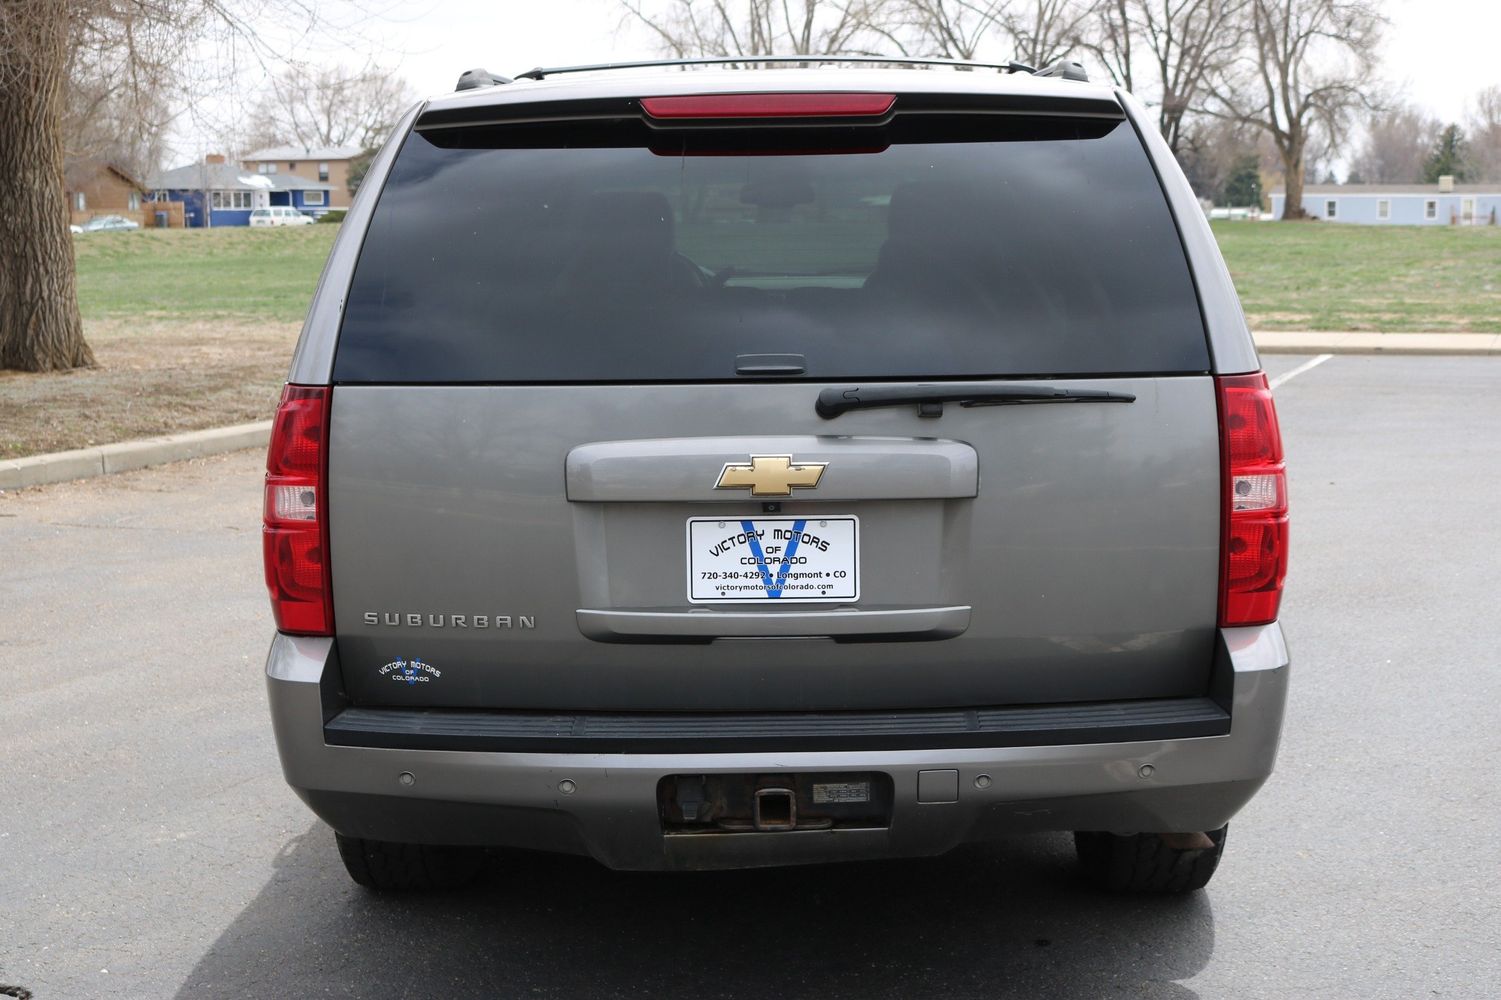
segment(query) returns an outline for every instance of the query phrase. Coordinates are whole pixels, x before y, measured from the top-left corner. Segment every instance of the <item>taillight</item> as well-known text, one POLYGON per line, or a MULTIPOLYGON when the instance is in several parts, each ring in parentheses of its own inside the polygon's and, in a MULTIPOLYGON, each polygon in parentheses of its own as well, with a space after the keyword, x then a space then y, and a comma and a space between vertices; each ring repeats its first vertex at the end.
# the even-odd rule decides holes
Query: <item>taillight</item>
POLYGON ((852 93, 764 93, 746 94, 693 95, 643 98, 640 103, 649 116, 659 119, 738 119, 814 117, 820 118, 877 117, 885 115, 897 100, 893 94, 852 93))
POLYGON ((263 544, 266 581, 277 627, 284 632, 311 635, 333 635, 333 621, 330 578, 327 555, 326 454, 330 389, 323 387, 286 385, 273 424, 268 451, 263 520, 263 544))
POLYGON ((1265 374, 1216 377, 1221 430, 1224 511, 1221 553, 1220 623, 1223 627, 1266 624, 1277 618, 1288 558, 1288 507, 1284 455, 1275 407, 1265 374))

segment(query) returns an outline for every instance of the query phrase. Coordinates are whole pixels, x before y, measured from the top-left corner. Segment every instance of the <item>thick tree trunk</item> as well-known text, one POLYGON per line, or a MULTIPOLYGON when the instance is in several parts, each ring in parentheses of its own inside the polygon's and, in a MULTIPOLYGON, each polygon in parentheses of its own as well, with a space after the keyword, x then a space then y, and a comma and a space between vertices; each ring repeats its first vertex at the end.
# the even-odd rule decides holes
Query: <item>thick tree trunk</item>
POLYGON ((62 87, 67 58, 69 20, 65 4, 18 4, 8 15, 6 45, 0 49, 0 189, 6 202, 0 212, 0 367, 42 372, 94 365, 93 354, 84 339, 77 299, 75 262, 66 201, 61 134, 62 87))
POLYGON ((1305 176, 1305 168, 1302 144, 1280 150, 1284 169, 1284 187, 1285 193, 1284 208, 1281 218, 1285 220, 1299 220, 1307 217, 1303 207, 1305 176))

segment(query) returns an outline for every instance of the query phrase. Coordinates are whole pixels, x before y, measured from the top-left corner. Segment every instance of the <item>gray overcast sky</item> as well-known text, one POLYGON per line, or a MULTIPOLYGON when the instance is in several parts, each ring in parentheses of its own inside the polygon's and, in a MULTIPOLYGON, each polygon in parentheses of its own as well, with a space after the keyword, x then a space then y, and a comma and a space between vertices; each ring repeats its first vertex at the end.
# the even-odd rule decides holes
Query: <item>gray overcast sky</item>
MULTIPOLYGON (((535 66, 647 58, 655 55, 647 32, 626 22, 616 0, 435 0, 384 5, 382 0, 361 0, 365 15, 357 23, 327 28, 294 43, 287 35, 286 17, 280 15, 261 27, 273 46, 303 59, 359 65, 371 60, 394 67, 423 95, 450 91, 461 70, 479 66, 507 76, 535 66)), ((1384 0, 1391 23, 1384 40, 1384 75, 1397 92, 1446 120, 1461 119, 1471 96, 1485 86, 1501 85, 1501 0, 1384 0)), ((323 5, 335 23, 349 20, 344 0, 324 0, 323 5)))

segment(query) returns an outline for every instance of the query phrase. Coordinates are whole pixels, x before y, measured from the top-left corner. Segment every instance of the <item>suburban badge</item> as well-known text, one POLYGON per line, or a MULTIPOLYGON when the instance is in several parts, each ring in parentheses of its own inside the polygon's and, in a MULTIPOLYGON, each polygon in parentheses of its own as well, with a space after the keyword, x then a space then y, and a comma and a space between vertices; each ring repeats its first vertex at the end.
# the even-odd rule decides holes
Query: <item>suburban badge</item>
POLYGON ((750 489, 751 495, 756 497, 790 496, 794 488, 813 488, 817 486, 828 463, 803 463, 793 464, 791 455, 753 455, 749 463, 725 463, 715 485, 715 489, 750 489))

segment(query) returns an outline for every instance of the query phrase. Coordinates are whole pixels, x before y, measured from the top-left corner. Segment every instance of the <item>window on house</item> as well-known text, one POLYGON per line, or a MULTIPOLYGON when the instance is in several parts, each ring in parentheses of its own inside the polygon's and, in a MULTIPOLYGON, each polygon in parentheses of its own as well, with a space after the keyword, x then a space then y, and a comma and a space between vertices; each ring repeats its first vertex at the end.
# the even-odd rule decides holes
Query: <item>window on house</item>
POLYGON ((265 164, 266 170, 265 172, 269 174, 276 174, 278 170, 277 165, 278 164, 272 163, 265 164))
POLYGON ((1390 212, 1391 204, 1389 200, 1381 199, 1377 203, 1377 213, 1378 219, 1385 220, 1390 219, 1390 212))
POLYGON ((1437 208, 1438 204, 1436 200, 1425 200, 1425 218, 1431 220, 1437 218, 1437 208))
POLYGON ((1467 198, 1461 200, 1461 213, 1462 221, 1468 223, 1474 220, 1475 216, 1475 200, 1471 198, 1467 198))
POLYGON ((320 162, 318 165, 318 179, 322 182, 327 182, 329 178, 329 166, 328 162, 320 162))
POLYGON ((309 190, 304 192, 303 200, 303 204, 309 206, 321 206, 326 203, 325 192, 318 190, 309 190))
POLYGON ((294 161, 288 163, 288 171, 296 171, 298 164, 294 161))
POLYGON ((75 210, 80 212, 85 211, 87 206, 85 193, 80 191, 74 194, 74 206, 75 210))
POLYGON ((1337 217, 1337 202, 1334 200, 1327 200, 1325 206, 1325 218, 1333 219, 1337 217))
POLYGON ((219 209, 223 207, 224 199, 224 192, 216 190, 211 192, 210 203, 211 208, 215 209, 219 209))

